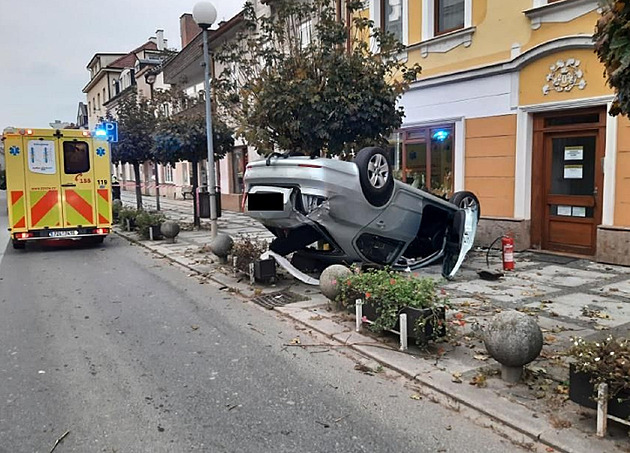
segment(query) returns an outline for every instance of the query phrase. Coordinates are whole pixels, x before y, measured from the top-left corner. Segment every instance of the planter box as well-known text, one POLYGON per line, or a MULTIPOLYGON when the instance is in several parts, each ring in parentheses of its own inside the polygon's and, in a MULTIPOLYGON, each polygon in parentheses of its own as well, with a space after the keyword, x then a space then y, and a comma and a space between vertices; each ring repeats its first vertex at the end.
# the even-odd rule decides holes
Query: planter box
POLYGON ((134 230, 136 225, 135 223, 135 219, 131 218, 125 218, 124 221, 124 227, 125 231, 132 231, 134 230))
MULTIPOLYGON (((402 308, 399 314, 403 313, 407 315, 407 328, 408 338, 414 339, 418 343, 424 343, 446 335, 445 311, 445 307, 441 306, 437 306, 433 308, 418 309, 409 307, 402 308), (425 319, 424 329, 418 335, 415 330, 415 324, 418 319, 425 319)), ((372 321, 377 318, 377 312, 373 305, 364 302, 362 309, 364 315, 368 320, 372 321)), ((400 324, 399 319, 391 330, 397 333, 400 331, 400 324)))
POLYGON ((160 225, 153 225, 149 227, 149 238, 152 240, 158 240, 163 238, 160 225))
MULTIPOLYGON (((582 372, 576 370, 574 365, 570 364, 570 371, 569 400, 588 408, 597 409, 597 404, 596 399, 597 395, 597 391, 594 385, 590 381, 592 375, 582 372)), ((630 419, 630 392, 623 391, 608 401, 608 414, 623 419, 630 419), (619 402, 620 397, 623 401, 619 402)))

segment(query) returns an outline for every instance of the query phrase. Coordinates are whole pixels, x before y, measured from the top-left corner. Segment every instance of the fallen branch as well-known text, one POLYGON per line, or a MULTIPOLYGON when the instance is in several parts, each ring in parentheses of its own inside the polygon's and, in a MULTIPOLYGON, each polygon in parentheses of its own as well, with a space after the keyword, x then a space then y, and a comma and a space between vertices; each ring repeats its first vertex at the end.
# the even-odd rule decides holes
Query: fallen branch
POLYGON ((71 431, 66 431, 62 436, 58 438, 50 451, 50 453, 54 453, 53 452, 59 444, 70 432, 71 431))

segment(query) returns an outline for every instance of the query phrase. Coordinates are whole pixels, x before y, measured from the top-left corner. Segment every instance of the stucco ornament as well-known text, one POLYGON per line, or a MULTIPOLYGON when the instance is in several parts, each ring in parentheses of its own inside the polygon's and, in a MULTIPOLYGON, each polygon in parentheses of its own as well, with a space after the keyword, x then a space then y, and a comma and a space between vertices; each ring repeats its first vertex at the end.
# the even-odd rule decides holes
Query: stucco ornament
POLYGON ((552 90, 553 90, 559 93, 564 92, 569 92, 575 87, 581 90, 585 89, 586 83, 583 72, 579 67, 581 62, 577 59, 570 58, 565 61, 559 60, 554 64, 549 67, 550 71, 546 77, 547 84, 542 87, 543 94, 546 95, 552 90))

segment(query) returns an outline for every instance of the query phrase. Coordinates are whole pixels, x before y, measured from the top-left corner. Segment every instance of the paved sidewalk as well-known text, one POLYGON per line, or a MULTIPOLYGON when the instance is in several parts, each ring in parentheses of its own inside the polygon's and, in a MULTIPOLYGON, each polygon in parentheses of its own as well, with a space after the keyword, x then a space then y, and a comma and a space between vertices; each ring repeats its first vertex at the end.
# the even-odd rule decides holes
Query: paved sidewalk
MULTIPOLYGON (((448 319, 450 334, 445 342, 437 343, 422 351, 412 346, 406 354, 397 350, 397 338, 393 336, 376 336, 366 329, 359 333, 354 332, 354 317, 351 313, 333 311, 317 287, 310 287, 284 275, 275 285, 249 285, 247 276, 233 274, 230 267, 219 265, 208 250, 209 230, 182 231, 174 245, 161 241, 140 241, 143 246, 191 270, 201 281, 214 283, 247 299, 264 294, 287 290, 309 300, 275 308, 279 312, 343 345, 404 374, 418 383, 417 393, 448 405, 483 424, 505 433, 518 443, 531 445, 534 450, 546 451, 535 446, 537 440, 558 451, 592 452, 628 451, 627 428, 611 423, 610 435, 605 439, 595 438, 595 411, 582 408, 567 400, 568 364, 564 354, 574 336, 589 337, 611 333, 627 335, 630 327, 630 268, 599 264, 586 260, 527 252, 516 254, 516 269, 495 282, 479 279, 477 271, 486 269, 486 251, 473 251, 454 280, 449 282, 441 280, 439 266, 430 267, 417 274, 439 279, 440 288, 449 301, 448 319), (504 383, 498 373, 499 365, 487 355, 479 334, 472 326, 485 327, 497 312, 514 309, 535 317, 543 331, 545 343, 541 356, 527 367, 525 383, 511 386, 504 383)), ((219 221, 219 230, 236 238, 246 236, 268 239, 272 236, 258 223, 242 214, 224 211, 219 221)), ((181 222, 192 224, 192 201, 165 200, 160 202, 166 215, 181 222)), ((498 270, 501 264, 498 250, 489 254, 490 270, 498 270)), ((135 196, 123 193, 124 204, 135 205, 135 196)), ((136 233, 118 232, 131 240, 138 241, 136 233)), ((144 206, 151 208, 155 199, 146 197, 144 206)))

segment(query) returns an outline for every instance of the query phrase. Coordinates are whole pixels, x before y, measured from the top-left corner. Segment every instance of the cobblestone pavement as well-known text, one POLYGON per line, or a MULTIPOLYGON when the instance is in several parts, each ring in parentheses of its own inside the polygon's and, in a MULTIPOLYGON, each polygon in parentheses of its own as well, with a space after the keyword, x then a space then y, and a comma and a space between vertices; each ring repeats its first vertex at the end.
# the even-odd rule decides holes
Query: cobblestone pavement
MULTIPOLYGON (((279 307, 275 310, 414 379, 426 395, 464 411, 471 409, 473 418, 483 414, 483 423, 493 425, 500 423, 504 432, 523 444, 537 439, 560 451, 627 451, 627 435, 621 425, 612 425, 609 438, 602 440, 595 437, 595 411, 582 408, 567 400, 568 365, 565 353, 573 337, 596 338, 610 334, 627 335, 630 325, 630 268, 597 263, 583 259, 530 252, 516 253, 516 269, 495 281, 483 280, 477 273, 481 270, 500 271, 501 261, 499 251, 473 250, 453 281, 441 280, 439 264, 423 270, 416 275, 436 278, 442 293, 448 300, 449 337, 422 350, 412 346, 406 354, 397 350, 397 338, 393 335, 377 336, 365 329, 358 333, 354 331, 354 315, 334 310, 316 287, 308 287, 283 273, 275 285, 250 285, 247 276, 234 274, 231 268, 219 265, 208 249, 209 231, 203 229, 196 231, 182 231, 176 243, 168 244, 163 241, 141 241, 146 247, 194 271, 199 279, 209 279, 249 300, 259 295, 289 290, 310 300, 279 307), (481 333, 495 314, 505 310, 517 310, 534 317, 542 329, 545 342, 541 356, 527 367, 524 384, 508 385, 499 378, 499 364, 487 356, 481 333)), ((270 240, 271 235, 257 222, 242 214, 225 211, 219 221, 219 230, 236 238, 246 236, 270 240)), ((160 202, 166 215, 185 224, 192 224, 192 201, 165 200, 160 202)), ((123 193, 124 204, 135 205, 135 196, 123 193)), ((154 199, 145 197, 145 207, 154 207, 154 199)), ((121 233, 129 239, 138 240, 134 233, 121 233)), ((205 219, 201 228, 208 227, 205 219)))

